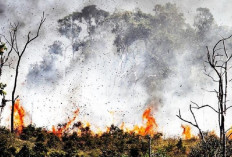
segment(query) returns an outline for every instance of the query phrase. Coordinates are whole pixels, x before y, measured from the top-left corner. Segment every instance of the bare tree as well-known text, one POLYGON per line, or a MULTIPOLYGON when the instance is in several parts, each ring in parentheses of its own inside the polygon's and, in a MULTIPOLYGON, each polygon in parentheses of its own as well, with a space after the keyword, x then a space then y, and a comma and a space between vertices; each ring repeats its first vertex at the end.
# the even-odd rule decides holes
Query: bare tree
POLYGON ((19 96, 15 96, 15 94, 17 86, 19 70, 21 60, 29 44, 39 36, 41 28, 46 19, 43 12, 38 28, 35 35, 33 36, 32 37, 30 30, 27 35, 27 39, 23 47, 22 46, 22 50, 19 49, 18 43, 18 39, 17 37, 19 24, 18 23, 13 25, 11 25, 11 29, 9 33, 10 37, 10 40, 7 39, 4 35, 0 34, 0 36, 2 36, 3 37, 10 48, 9 52, 7 53, 6 57, 1 57, 0 64, 0 73, 2 70, 2 68, 8 60, 8 59, 12 53, 10 52, 14 51, 16 54, 16 64, 15 71, 14 80, 11 98, 12 107, 11 114, 11 132, 15 131, 14 130, 14 108, 15 102, 18 97, 19 96))
POLYGON ((201 129, 198 124, 194 113, 192 109, 198 109, 209 108, 213 110, 218 116, 218 122, 220 130, 220 143, 222 148, 222 152, 223 157, 226 157, 226 147, 227 139, 230 135, 226 137, 227 133, 230 129, 229 128, 226 132, 225 127, 225 117, 227 110, 231 108, 232 106, 228 106, 227 104, 228 100, 227 101, 228 89, 228 82, 232 81, 232 79, 228 79, 228 72, 232 67, 229 63, 232 57, 232 53, 227 51, 229 50, 226 47, 226 41, 232 37, 232 35, 226 38, 223 38, 216 43, 212 49, 211 51, 208 46, 206 47, 207 51, 207 61, 205 61, 209 67, 209 68, 204 67, 205 71, 205 75, 209 77, 211 80, 217 84, 217 89, 213 89, 212 91, 208 91, 215 93, 217 97, 217 108, 215 108, 211 105, 205 104, 207 105, 201 105, 201 106, 194 102, 191 102, 190 106, 189 107, 194 120, 194 122, 189 121, 183 118, 182 118, 180 110, 179 109, 179 114, 176 116, 179 118, 183 121, 188 123, 198 129, 201 139, 205 142, 204 134, 203 134, 201 129), (210 70, 212 71, 208 72, 206 72, 210 70))

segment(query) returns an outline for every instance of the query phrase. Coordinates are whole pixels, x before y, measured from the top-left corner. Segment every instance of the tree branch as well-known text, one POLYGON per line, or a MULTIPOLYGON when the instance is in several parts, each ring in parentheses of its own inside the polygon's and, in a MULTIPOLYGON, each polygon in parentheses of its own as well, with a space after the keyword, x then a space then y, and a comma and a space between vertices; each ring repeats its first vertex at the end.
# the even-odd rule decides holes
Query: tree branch
POLYGON ((179 115, 176 115, 178 118, 187 123, 188 123, 193 126, 197 128, 201 137, 201 139, 205 142, 204 136, 197 122, 194 112, 192 111, 192 107, 190 103, 189 108, 191 113, 193 118, 194 118, 195 124, 192 122, 182 118, 180 110, 179 111, 179 115))
POLYGON ((218 111, 211 106, 207 104, 205 105, 200 106, 196 103, 191 101, 191 103, 195 104, 197 107, 193 107, 191 108, 198 109, 199 109, 207 107, 211 108, 211 109, 217 113, 220 113, 218 111))

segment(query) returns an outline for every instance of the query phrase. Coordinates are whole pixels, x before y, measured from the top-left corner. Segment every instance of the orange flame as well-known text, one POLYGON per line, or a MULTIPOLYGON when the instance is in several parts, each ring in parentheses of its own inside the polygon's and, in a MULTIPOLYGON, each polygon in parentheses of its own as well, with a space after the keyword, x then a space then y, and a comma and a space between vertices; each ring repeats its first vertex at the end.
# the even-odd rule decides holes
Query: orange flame
POLYGON ((146 136, 147 134, 151 134, 150 135, 154 133, 154 128, 157 128, 158 126, 156 122, 154 117, 152 116, 151 115, 151 108, 149 108, 145 110, 143 114, 143 120, 144 120, 148 121, 146 123, 145 132, 146 136))
POLYGON ((231 139, 232 141, 232 127, 231 127, 226 134, 226 135, 230 141, 231 139))
POLYGON ((121 130, 124 130, 125 124, 123 121, 120 127, 121 130))
POLYGON ((182 135, 185 140, 191 139, 192 138, 191 127, 188 125, 181 125, 182 129, 183 127, 183 131, 182 135))
MULTIPOLYGON (((149 108, 145 110, 142 116, 142 119, 144 123, 142 126, 135 125, 132 129, 125 127, 125 123, 123 121, 120 127, 120 129, 124 131, 125 132, 131 133, 135 133, 143 136, 147 135, 151 135, 152 136, 157 133, 157 128, 158 126, 156 122, 154 117, 151 114, 151 108, 149 108)), ((58 128, 57 128, 54 126, 52 126, 52 132, 58 136, 61 137, 64 132, 67 131, 67 130, 76 119, 77 115, 78 117, 79 109, 74 112, 75 114, 74 116, 69 122, 62 126, 58 128)), ((111 127, 106 127, 104 131, 99 128, 98 128, 94 131, 90 130, 90 133, 93 135, 102 135, 104 132, 109 133, 111 127)), ((85 122, 85 127, 89 127, 91 126, 89 122, 85 122)), ((77 132, 80 131, 79 129, 77 132)), ((81 135, 80 133, 77 134, 81 135)))
POLYGON ((217 136, 215 130, 213 130, 209 132, 209 135, 212 136, 217 136))
POLYGON ((78 115, 79 111, 79 109, 77 109, 74 113, 74 117, 70 120, 64 125, 61 127, 57 129, 56 130, 55 126, 52 126, 52 132, 58 136, 59 136, 60 138, 64 131, 68 131, 67 130, 73 122, 74 122, 78 115))
POLYGON ((24 108, 20 105, 20 101, 18 98, 15 102, 14 107, 14 126, 18 133, 21 133, 24 126, 24 119, 25 113, 24 108))
POLYGON ((158 131, 156 131, 158 126, 156 122, 154 117, 151 114, 151 108, 149 108, 145 110, 142 117, 144 123, 144 121, 146 122, 145 126, 138 127, 140 126, 136 125, 135 125, 133 130, 130 132, 134 132, 138 134, 143 136, 148 135, 154 136, 153 135, 158 131))

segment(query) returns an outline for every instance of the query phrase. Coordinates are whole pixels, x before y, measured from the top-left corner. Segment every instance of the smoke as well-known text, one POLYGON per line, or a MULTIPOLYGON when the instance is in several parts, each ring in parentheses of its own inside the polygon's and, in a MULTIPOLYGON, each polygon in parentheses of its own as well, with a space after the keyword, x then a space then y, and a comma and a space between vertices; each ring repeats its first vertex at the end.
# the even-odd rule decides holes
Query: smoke
MULTIPOLYGON (((33 65, 29 71, 29 72, 27 75, 27 83, 31 88, 34 85, 41 85, 39 86, 46 84, 48 85, 53 84, 60 78, 61 78, 61 73, 60 75, 59 69, 56 68, 56 64, 62 54, 62 48, 61 43, 60 41, 56 41, 52 44, 54 45, 49 46, 48 54, 46 54, 41 62, 33 65)), ((36 87, 36 86, 34 87, 35 89, 36 87)))
POLYGON ((161 2, 157 5, 150 2, 146 3, 139 0, 137 5, 134 1, 117 2, 104 4, 100 1, 90 2, 75 2, 75 4, 49 1, 45 4, 40 1, 32 1, 28 3, 23 1, 24 7, 38 13, 21 16, 17 14, 19 7, 14 3, 8 9, 13 11, 12 18, 21 22, 23 31, 19 34, 24 34, 28 30, 27 23, 34 30, 33 26, 37 24, 40 14, 44 10, 47 16, 47 22, 43 28, 43 33, 39 41, 27 50, 34 53, 27 53, 25 57, 26 65, 22 67, 21 79, 24 84, 19 87, 20 95, 28 106, 27 110, 34 110, 34 123, 40 126, 48 126, 65 121, 64 117, 68 117, 76 108, 80 108, 80 119, 92 122, 98 126, 109 125, 113 122, 119 124, 123 121, 131 124, 140 123, 140 115, 147 106, 152 106, 156 111, 155 116, 160 126, 166 134, 176 134, 181 131, 177 129, 170 133, 169 129, 181 123, 175 116, 179 108, 185 110, 190 100, 197 100, 203 96, 199 91, 210 86, 202 72, 206 45, 212 46, 221 36, 225 37, 231 33, 231 28, 219 26, 210 10, 203 7, 191 13, 191 17, 186 11, 182 13, 186 8, 177 2, 177 5, 171 3, 161 2), (116 113, 112 119, 111 111, 116 113), (35 109, 31 108, 32 103, 35 109), (121 5, 126 3, 130 5, 121 5))
POLYGON ((4 13, 6 5, 5 7, 5 5, 2 0, 1 2, 0 0, 0 14, 4 13))
MULTIPOLYGON (((59 25, 58 29, 59 33, 69 41, 65 46, 65 51, 57 53, 46 55, 40 65, 34 65, 35 68, 31 69, 27 75, 28 81, 32 80, 37 87, 44 86, 38 78, 38 73, 44 79, 47 86, 54 86, 54 82, 62 82, 62 86, 65 87, 66 99, 71 104, 76 103, 81 107, 85 114, 90 115, 98 119, 98 122, 94 122, 95 125, 109 124, 113 122, 108 119, 110 110, 119 112, 116 123, 123 121, 130 123, 139 119, 133 118, 131 121, 131 115, 137 112, 141 112, 146 106, 151 106, 157 110, 158 121, 165 122, 164 115, 170 118, 174 115, 169 115, 178 106, 170 107, 175 104, 168 102, 172 99, 179 99, 183 100, 195 91, 198 91, 205 87, 205 77, 196 73, 202 71, 202 64, 204 61, 205 51, 204 47, 208 44, 214 43, 217 39, 215 36, 219 31, 222 36, 227 35, 227 32, 217 26, 214 21, 213 16, 207 8, 199 8, 197 16, 195 16, 193 27, 186 23, 183 15, 174 4, 168 3, 164 5, 156 5, 154 8, 154 14, 147 14, 138 9, 131 11, 118 11, 110 13, 101 9, 94 5, 86 6, 79 12, 75 12, 57 21, 59 25), (58 54, 64 57, 62 65, 65 66, 61 72, 57 66, 58 60, 48 57, 58 54), (165 108, 165 114, 159 111, 165 108), (198 87, 193 86, 198 83, 198 87)), ((88 121, 93 120, 87 116, 88 121)))

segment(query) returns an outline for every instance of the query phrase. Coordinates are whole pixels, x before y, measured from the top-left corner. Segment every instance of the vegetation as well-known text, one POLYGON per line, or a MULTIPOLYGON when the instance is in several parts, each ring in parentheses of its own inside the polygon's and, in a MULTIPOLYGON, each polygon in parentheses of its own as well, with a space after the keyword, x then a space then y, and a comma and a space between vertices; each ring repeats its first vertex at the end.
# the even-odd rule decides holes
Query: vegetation
MULTIPOLYGON (((231 82, 227 80, 231 80, 228 76, 229 72, 231 65, 230 61, 232 57, 232 53, 227 51, 229 50, 226 47, 226 43, 232 36, 232 35, 227 38, 223 38, 216 43, 210 53, 210 50, 208 46, 206 46, 207 50, 207 61, 205 61, 209 66, 211 70, 207 70, 206 66, 205 69, 205 75, 209 77, 218 87, 217 89, 213 89, 212 91, 208 91, 215 93, 215 97, 216 97, 218 101, 217 103, 217 107, 213 107, 216 106, 212 104, 208 105, 208 104, 202 106, 197 104, 198 103, 193 102, 189 105, 189 109, 191 113, 194 120, 194 122, 184 119, 181 115, 180 109, 179 111, 179 115, 177 115, 178 118, 187 123, 197 128, 199 132, 201 139, 205 144, 203 145, 207 145, 211 142, 207 142, 201 129, 198 124, 195 114, 192 109, 197 109, 197 110, 205 108, 209 108, 213 110, 218 116, 218 122, 220 130, 220 146, 222 149, 217 150, 217 153, 212 155, 218 156, 219 154, 225 157, 227 156, 226 148, 227 146, 227 138, 230 138, 231 134, 227 134, 231 129, 232 128, 226 129, 225 124, 226 119, 225 116, 227 111, 232 107, 228 105, 228 101, 229 101, 227 97, 228 93, 228 83, 231 82), (214 74, 212 72, 213 70, 214 74)), ((207 153, 211 154, 210 152, 207 153)))
MULTIPOLYGON (((16 94, 17 82, 21 60, 27 48, 28 44, 39 36, 40 29, 45 20, 43 15, 35 36, 31 37, 29 32, 27 36, 27 40, 21 51, 18 50, 17 39, 18 24, 14 25, 10 35, 11 39, 7 40, 2 34, 10 50, 4 54, 7 50, 4 42, 0 46, 0 77, 2 73, 2 68, 7 61, 12 51, 14 51, 16 56, 16 65, 11 100, 5 99, 6 92, 4 90, 6 84, 0 83, 0 94, 2 98, 1 110, 5 106, 7 101, 12 101, 11 120, 11 131, 5 128, 0 128, 0 156, 6 157, 8 156, 25 157, 29 156, 36 157, 50 156, 51 157, 71 157, 75 156, 92 157, 115 157, 145 157, 149 156, 149 147, 152 155, 165 157, 172 156, 188 156, 192 157, 199 156, 232 156, 232 142, 228 139, 231 133, 227 138, 224 123, 224 116, 226 112, 232 106, 227 106, 227 64, 232 57, 232 55, 227 53, 227 49, 224 42, 231 37, 221 39, 215 46, 211 53, 207 47, 207 62, 216 73, 219 80, 214 80, 214 75, 206 73, 214 82, 218 82, 219 91, 214 90, 218 98, 218 110, 208 105, 199 106, 198 104, 193 102, 193 106, 190 105, 190 110, 195 122, 191 122, 182 118, 181 113, 177 116, 182 120, 194 126, 199 129, 200 138, 185 140, 173 138, 163 139, 161 134, 157 133, 150 141, 150 137, 138 135, 134 133, 123 132, 120 128, 112 125, 108 131, 100 135, 92 134, 89 127, 78 125, 78 133, 72 130, 65 133, 61 136, 43 128, 36 128, 33 124, 23 128, 21 133, 14 133, 14 106, 17 98, 16 94), (206 107, 213 109, 219 115, 220 137, 212 134, 204 133, 199 127, 192 109, 199 109, 206 107), (215 49, 220 42, 223 48, 221 53, 215 53, 221 48, 215 49), (214 58, 220 57, 220 60, 214 58), (217 64, 219 61, 223 64, 217 64)), ((198 13, 194 20, 194 27, 189 26, 185 21, 182 13, 179 13, 175 5, 168 3, 164 6, 156 5, 154 9, 155 15, 145 14, 139 10, 136 12, 116 12, 110 15, 107 11, 97 9, 95 5, 86 7, 80 12, 76 12, 58 21, 60 34, 71 40, 71 44, 73 53, 87 45, 90 40, 82 41, 79 40, 79 35, 82 30, 75 22, 82 23, 83 19, 87 22, 87 31, 89 35, 108 27, 115 36, 114 44, 119 55, 126 52, 129 46, 136 41, 142 40, 146 42, 147 47, 150 53, 146 54, 146 58, 150 65, 145 67, 150 71, 157 71, 157 77, 147 83, 148 90, 153 91, 152 84, 154 81, 165 79, 172 66, 168 65, 165 61, 173 57, 177 50, 183 47, 189 47, 197 52, 201 52, 202 48, 205 44, 212 36, 207 37, 207 35, 220 28, 215 23, 212 15, 207 8, 197 8, 198 13)), ((55 50, 54 54, 62 54, 60 41, 56 41, 53 45, 55 50)), ((192 59, 204 58, 203 53, 197 53, 192 59)))
POLYGON ((0 83, 0 94, 2 97, 1 106, 0 104, 1 109, 0 116, 1 116, 2 111, 5 106, 7 101, 11 101, 12 106, 11 115, 11 132, 15 131, 14 130, 14 116, 15 104, 16 100, 19 96, 18 94, 16 97, 16 91, 18 83, 18 79, 19 71, 21 63, 21 60, 31 42, 38 38, 40 33, 41 28, 46 19, 43 12, 43 16, 42 16, 38 27, 35 35, 31 35, 31 31, 29 31, 27 35, 27 39, 24 45, 21 48, 18 44, 18 33, 19 23, 13 24, 11 24, 11 28, 9 32, 10 39, 7 39, 6 35, 0 34, 0 37, 3 37, 6 43, 6 44, 0 41, 1 42, 0 47, 0 76, 1 78, 3 67, 7 65, 5 64, 9 64, 8 66, 13 63, 8 63, 8 59, 11 57, 15 57, 14 60, 16 62, 15 69, 14 74, 15 72, 13 86, 11 93, 11 100, 7 100, 5 99, 6 93, 4 89, 6 86, 6 84, 0 83), (9 47, 9 52, 7 50, 7 46, 9 47), (13 55, 12 52, 16 52, 13 55))
MULTIPOLYGON (((19 157, 31 156, 35 157, 39 156, 60 157, 78 156, 89 157, 110 157, 114 156, 125 157, 137 157, 139 156, 148 157, 149 145, 149 139, 147 136, 143 136, 137 135, 133 133, 128 133, 124 132, 116 126, 112 125, 109 130, 109 131, 100 135, 95 135, 91 134, 89 127, 79 127, 80 132, 65 133, 60 137, 59 137, 53 133, 42 128, 37 128, 32 125, 23 128, 22 134, 11 133, 9 129, 3 128, 0 129, 0 157, 14 156, 19 157)), ((174 139, 162 139, 162 134, 158 133, 152 139, 152 153, 156 156, 187 156, 191 149, 194 154, 199 147, 193 148, 191 147, 196 144, 197 140, 195 139, 188 140, 174 139)))
MULTIPOLYGON (((79 128, 80 132, 65 132, 62 136, 58 136, 51 132, 43 128, 37 128, 32 125, 23 128, 22 134, 12 133, 7 128, 0 128, 0 157, 16 156, 17 157, 25 157, 29 156, 34 157, 106 157, 149 157, 149 136, 141 136, 134 133, 128 133, 124 132, 112 124, 109 130, 101 135, 93 135, 89 127, 80 126, 79 128)), ((158 133, 152 137, 151 146, 153 156, 162 157, 171 157, 175 156, 182 157, 199 157, 214 156, 220 152, 222 148, 220 145, 220 138, 212 133, 204 133, 205 142, 199 138, 193 138, 188 140, 184 140, 176 138, 163 139, 161 133, 158 133)), ((232 156, 232 141, 229 140, 227 147, 227 156, 232 156)))
MULTIPOLYGON (((91 157, 149 157, 149 136, 141 136, 134 133, 128 133, 124 132, 112 124, 109 130, 101 135, 93 135, 89 127, 79 126, 80 132, 66 132, 60 137, 51 132, 43 128, 37 128, 32 125, 23 128, 22 134, 12 133, 7 128, 0 128, 0 157, 16 156, 17 157, 28 157, 26 156, 36 157, 91 157)), ((204 133, 205 142, 199 138, 193 138, 188 140, 184 140, 176 138, 163 139, 161 133, 158 133, 152 137, 151 145, 151 149, 153 156, 161 157, 170 157, 174 156, 183 157, 194 157, 215 156, 222 148, 220 145, 220 139, 215 135, 211 133, 204 133)), ((232 141, 229 141, 227 147, 227 155, 232 156, 232 141)))

